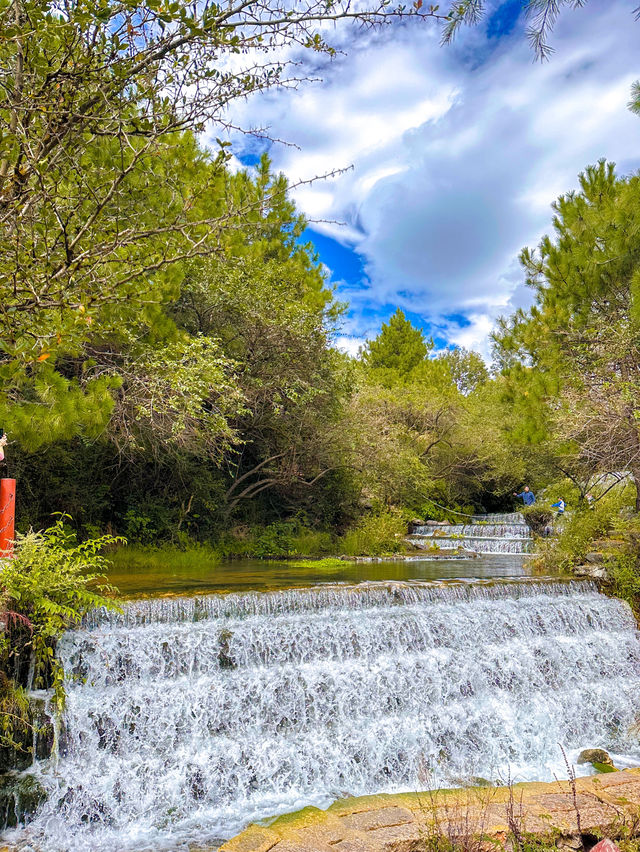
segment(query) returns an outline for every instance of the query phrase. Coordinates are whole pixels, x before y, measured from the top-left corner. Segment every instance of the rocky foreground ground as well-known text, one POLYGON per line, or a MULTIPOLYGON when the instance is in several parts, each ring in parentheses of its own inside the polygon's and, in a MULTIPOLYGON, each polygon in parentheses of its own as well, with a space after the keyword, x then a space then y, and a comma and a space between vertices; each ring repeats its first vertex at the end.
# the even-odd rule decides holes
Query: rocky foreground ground
POLYGON ((574 849, 590 848, 602 836, 620 837, 640 832, 640 768, 580 778, 573 782, 527 783, 510 786, 347 798, 335 803, 325 811, 310 807, 297 813, 278 818, 269 827, 253 825, 223 845, 219 852, 417 852, 434 847, 433 840, 438 834, 450 841, 463 841, 463 848, 489 849, 512 844, 514 833, 552 839, 559 848, 574 849))

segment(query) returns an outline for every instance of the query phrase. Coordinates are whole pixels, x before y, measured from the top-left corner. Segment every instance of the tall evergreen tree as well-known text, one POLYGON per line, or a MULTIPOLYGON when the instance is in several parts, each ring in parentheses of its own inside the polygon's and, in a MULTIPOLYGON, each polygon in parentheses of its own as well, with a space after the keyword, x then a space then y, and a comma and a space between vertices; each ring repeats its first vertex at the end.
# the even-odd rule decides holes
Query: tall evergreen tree
POLYGON ((379 335, 374 339, 367 342, 363 355, 363 360, 369 368, 395 371, 400 377, 406 377, 420 364, 426 359, 433 346, 432 341, 426 341, 423 332, 414 326, 405 316, 401 309, 398 307, 387 323, 383 323, 379 335))
POLYGON ((636 509, 640 512, 640 177, 617 178, 612 164, 601 161, 580 175, 580 191, 561 196, 555 204, 554 238, 545 235, 537 251, 525 249, 520 257, 537 300, 529 312, 520 311, 503 323, 497 336, 498 354, 510 378, 516 407, 531 435, 539 439, 551 433, 573 443, 586 471, 597 467, 601 472, 631 470, 637 487, 636 509))

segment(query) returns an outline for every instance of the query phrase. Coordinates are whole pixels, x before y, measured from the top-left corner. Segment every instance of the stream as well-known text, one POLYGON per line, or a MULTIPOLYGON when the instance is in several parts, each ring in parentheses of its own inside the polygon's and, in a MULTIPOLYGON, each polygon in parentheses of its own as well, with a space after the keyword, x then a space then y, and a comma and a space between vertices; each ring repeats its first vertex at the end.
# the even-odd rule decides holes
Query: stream
MULTIPOLYGON (((212 849, 250 822, 313 804, 324 808, 337 797, 458 785, 475 776, 497 783, 568 776, 565 757, 573 763, 583 747, 605 747, 619 767, 639 764, 640 634, 627 604, 602 596, 591 582, 530 576, 524 555, 529 541, 518 520, 475 519, 474 528, 435 533, 439 541, 484 543, 478 558, 347 564, 325 571, 287 563, 241 562, 160 575, 156 572, 114 579, 130 599, 120 613, 95 612, 81 629, 67 633, 57 649, 68 675, 68 698, 59 754, 33 768, 50 795, 30 825, 3 834, 20 849, 41 852, 185 852, 196 847, 212 849)), ((438 527, 415 531, 427 541, 438 527)))

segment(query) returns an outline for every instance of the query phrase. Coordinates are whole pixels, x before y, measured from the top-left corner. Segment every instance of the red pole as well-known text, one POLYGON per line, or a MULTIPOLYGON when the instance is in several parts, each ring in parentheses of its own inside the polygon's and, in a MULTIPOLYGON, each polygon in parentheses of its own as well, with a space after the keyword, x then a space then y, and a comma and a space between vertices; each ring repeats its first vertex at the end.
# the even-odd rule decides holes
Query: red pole
POLYGON ((13 553, 13 543, 15 535, 15 505, 16 483, 15 479, 4 478, 0 480, 0 557, 10 557, 13 553))

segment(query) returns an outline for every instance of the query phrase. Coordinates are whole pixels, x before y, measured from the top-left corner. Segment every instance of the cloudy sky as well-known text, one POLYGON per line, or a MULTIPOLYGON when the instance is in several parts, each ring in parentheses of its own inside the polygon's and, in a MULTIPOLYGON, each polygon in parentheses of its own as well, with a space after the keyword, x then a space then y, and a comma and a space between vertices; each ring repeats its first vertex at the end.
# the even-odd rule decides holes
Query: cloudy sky
POLYGON ((523 245, 535 245, 550 225, 552 200, 577 185, 579 171, 602 156, 614 161, 623 175, 640 168, 640 120, 627 111, 631 83, 640 77, 639 53, 640 27, 632 13, 639 0, 591 0, 584 9, 564 12, 551 39, 556 54, 547 63, 534 62, 526 40, 521 0, 494 0, 481 27, 464 32, 452 47, 441 48, 436 27, 420 24, 388 27, 375 36, 348 34, 349 51, 321 69, 322 82, 250 99, 233 118, 247 126, 269 126, 271 134, 299 147, 260 143, 244 136, 234 142, 239 161, 250 166, 263 148, 268 148, 276 168, 295 181, 351 165, 348 173, 295 191, 297 206, 312 220, 308 232, 341 297, 350 304, 337 344, 353 353, 399 306, 441 346, 457 344, 489 354, 488 336, 497 316, 530 302, 517 259, 523 245))

